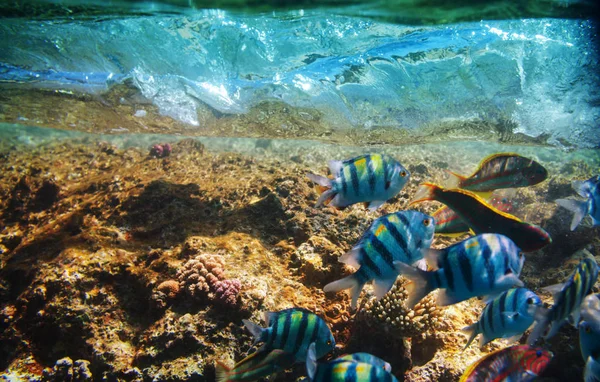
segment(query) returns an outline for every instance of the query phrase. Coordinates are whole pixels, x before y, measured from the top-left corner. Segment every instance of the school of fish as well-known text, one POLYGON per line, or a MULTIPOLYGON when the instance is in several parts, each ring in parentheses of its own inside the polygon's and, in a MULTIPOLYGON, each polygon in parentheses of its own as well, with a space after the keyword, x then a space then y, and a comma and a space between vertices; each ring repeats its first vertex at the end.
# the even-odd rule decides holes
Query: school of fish
MULTIPOLYGON (((540 337, 550 339, 567 321, 579 329, 581 354, 585 363, 584 378, 586 382, 600 381, 600 294, 590 294, 598 276, 599 267, 592 254, 587 253, 564 283, 543 288, 554 294, 554 303, 546 308, 537 294, 526 288, 519 277, 525 261, 524 253, 539 250, 552 242, 549 234, 542 228, 511 215, 513 208, 509 199, 492 195, 495 190, 532 186, 545 180, 549 172, 535 160, 512 153, 499 153, 484 158, 472 175, 464 176, 450 172, 457 184, 449 188, 426 182, 421 185, 409 206, 431 200, 446 204, 431 216, 415 210, 398 211, 376 218, 351 249, 338 260, 357 269, 354 273, 325 285, 324 291, 331 293, 349 289, 353 310, 366 283, 373 281, 373 294, 378 301, 391 289, 400 274, 409 279, 407 307, 411 308, 429 293, 437 289, 437 305, 450 305, 476 297, 485 297, 487 302, 478 321, 462 329, 469 335, 465 349, 480 335, 480 347, 500 337, 512 342, 519 340, 524 332, 533 326, 526 345, 515 345, 490 353, 467 368, 460 381, 530 381, 539 376, 552 360, 553 353, 535 345, 540 337), (441 250, 430 248, 435 234, 461 234, 467 232, 475 235, 441 250)), ((335 339, 326 321, 302 307, 264 314, 265 328, 245 319, 243 323, 261 347, 230 368, 220 363, 216 366, 217 381, 254 381, 283 371, 298 363, 305 363, 307 378, 312 381, 397 381, 388 362, 367 353, 355 353, 321 361, 335 350, 335 339)), ((410 172, 395 159, 387 155, 367 154, 346 160, 329 162, 330 177, 308 173, 308 178, 317 184, 320 194, 315 207, 329 206, 340 209, 359 203, 374 211, 399 193, 409 181, 410 172)), ((575 229, 588 214, 594 226, 600 224, 599 191, 600 175, 587 180, 574 182, 573 187, 582 199, 558 199, 555 203, 575 213, 570 229, 575 229)))

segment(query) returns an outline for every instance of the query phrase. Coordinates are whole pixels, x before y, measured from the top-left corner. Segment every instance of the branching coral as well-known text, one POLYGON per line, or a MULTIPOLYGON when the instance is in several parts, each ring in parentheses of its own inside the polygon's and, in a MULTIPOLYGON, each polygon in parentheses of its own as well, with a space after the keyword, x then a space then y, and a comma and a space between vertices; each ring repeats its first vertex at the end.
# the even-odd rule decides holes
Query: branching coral
POLYGON ((371 300, 366 304, 364 309, 360 314, 362 319, 370 324, 382 325, 394 333, 402 337, 411 337, 421 334, 426 334, 437 327, 443 318, 443 310, 435 305, 435 294, 430 294, 418 303, 413 310, 408 309, 404 302, 408 295, 405 287, 407 280, 401 277, 390 291, 379 301, 371 300))
POLYGON ((224 263, 221 255, 201 254, 187 261, 181 269, 177 273, 179 285, 186 293, 195 298, 200 300, 207 299, 228 306, 233 306, 237 304, 241 285, 240 281, 236 279, 227 279, 224 272, 224 263))

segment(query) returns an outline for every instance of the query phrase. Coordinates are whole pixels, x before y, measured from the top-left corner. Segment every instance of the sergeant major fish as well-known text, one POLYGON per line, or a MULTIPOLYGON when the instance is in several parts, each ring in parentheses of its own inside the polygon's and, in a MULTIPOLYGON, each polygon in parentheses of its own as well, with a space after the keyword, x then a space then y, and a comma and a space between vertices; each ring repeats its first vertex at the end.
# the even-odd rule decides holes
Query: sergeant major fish
POLYGON ((458 180, 457 188, 461 188, 467 190, 477 192, 486 192, 504 188, 513 188, 529 186, 537 184, 545 180, 548 174, 546 169, 536 161, 519 155, 514 153, 501 153, 491 155, 482 160, 478 167, 473 174, 467 177, 451 172, 458 180))
POLYGON ((322 357, 334 349, 335 345, 335 340, 330 330, 325 321, 315 314, 305 309, 299 308, 292 308, 276 312, 266 313, 264 319, 266 323, 267 327, 263 328, 247 320, 243 320, 244 325, 252 334, 255 338, 255 342, 265 342, 259 351, 266 350, 280 349, 292 355, 295 362, 305 362, 309 344, 316 343, 316 354, 318 358, 322 357))
POLYGON ((588 382, 595 381, 600 381, 600 294, 590 294, 584 300, 580 307, 582 320, 579 324, 579 333, 580 347, 583 359, 586 363, 584 375, 584 381, 588 382))
POLYGON ((542 248, 552 242, 548 233, 540 227, 523 221, 514 216, 496 209, 479 196, 470 191, 459 189, 447 189, 427 182, 422 184, 409 205, 429 200, 435 200, 445 204, 457 213, 462 220, 477 234, 488 233, 495 233, 507 236, 524 252, 531 252, 542 248))
POLYGON ((335 359, 341 361, 350 361, 367 363, 376 366, 383 368, 386 372, 391 372, 391 365, 387 362, 371 354, 362 352, 357 352, 359 353, 354 353, 341 356, 335 359))
POLYGON ((344 161, 330 161, 329 166, 333 179, 310 173, 307 175, 309 179, 321 186, 324 190, 317 201, 316 206, 328 205, 342 209, 356 203, 364 202, 370 210, 375 210, 388 200, 398 194, 408 181, 410 176, 409 171, 393 158, 384 154, 369 154, 360 156, 344 161))
POLYGON ((324 288, 324 292, 335 292, 346 289, 351 289, 352 302, 351 306, 355 309, 362 289, 366 282, 374 279, 374 291, 377 299, 383 297, 392 287, 398 275, 394 262, 398 261, 413 264, 423 258, 423 251, 429 248, 433 239, 435 222, 430 216, 417 211, 401 211, 380 217, 374 221, 355 246, 348 252, 340 257, 339 261, 360 269, 354 274, 328 284, 324 288))
POLYGON ((516 345, 511 347, 500 349, 488 354, 474 363, 466 369, 458 382, 488 382, 513 381, 526 382, 535 380, 546 368, 550 362, 553 356, 552 352, 539 348, 535 348, 524 345, 516 345))
POLYGON ((598 265, 591 255, 582 260, 565 283, 550 286, 543 289, 553 293, 554 297, 554 304, 548 309, 539 306, 534 317, 537 323, 527 340, 528 344, 533 345, 544 332, 549 325, 551 325, 549 332, 543 337, 547 339, 555 335, 563 324, 569 320, 577 327, 580 316, 580 307, 583 300, 591 291, 598 277, 598 265))
POLYGON ((311 381, 322 382, 397 382, 397 379, 388 371, 378 364, 374 364, 355 360, 336 359, 328 362, 321 363, 317 363, 314 343, 308 349, 308 355, 306 363, 307 373, 311 381))
POLYGON ((516 341, 520 335, 530 327, 534 321, 534 315, 538 306, 542 303, 540 298, 533 292, 525 288, 514 288, 504 292, 499 296, 488 303, 484 309, 478 321, 467 327, 462 329, 471 335, 464 349, 468 347, 478 334, 481 334, 479 345, 481 347, 493 340, 497 338, 509 338, 509 341, 516 341))
POLYGON ((575 213, 574 214, 570 228, 573 231, 580 223, 586 215, 590 215, 594 226, 600 225, 600 174, 585 181, 575 181, 571 184, 578 194, 587 199, 583 201, 572 199, 559 199, 555 201, 559 206, 563 207, 575 213))
POLYGON ((407 307, 411 308, 419 301, 433 290, 440 288, 437 298, 437 304, 442 306, 454 304, 478 296, 497 294, 515 286, 522 287, 523 283, 519 278, 524 261, 524 256, 516 245, 506 236, 495 234, 483 234, 468 239, 441 250, 430 249, 425 256, 426 261, 433 271, 424 271, 410 266, 402 262, 395 263, 399 271, 413 282, 406 286, 408 292, 407 307))

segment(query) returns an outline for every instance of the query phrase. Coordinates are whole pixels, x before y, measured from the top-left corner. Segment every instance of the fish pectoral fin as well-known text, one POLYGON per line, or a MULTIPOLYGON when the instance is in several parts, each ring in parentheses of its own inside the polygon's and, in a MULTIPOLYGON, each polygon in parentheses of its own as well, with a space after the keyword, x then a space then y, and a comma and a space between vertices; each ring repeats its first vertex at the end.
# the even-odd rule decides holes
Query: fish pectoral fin
POLYGON ((540 288, 544 291, 552 294, 554 299, 556 300, 558 296, 558 295, 563 289, 565 287, 565 283, 560 283, 540 288))
POLYGON ((365 204, 365 207, 369 209, 371 211, 375 211, 385 203, 385 200, 381 201, 372 201, 368 203, 365 204))
POLYGON ((509 321, 513 321, 515 319, 519 316, 519 312, 502 312, 501 314, 505 319, 509 321))
POLYGON ((361 256, 361 248, 362 247, 358 246, 353 248, 349 251, 340 256, 338 260, 339 262, 352 266, 356 268, 360 268, 361 256))
POLYGON ((432 248, 427 248, 422 250, 423 256, 429 266, 434 270, 438 270, 440 265, 443 261, 443 260, 446 255, 446 251, 432 248))
POLYGON ((396 276, 392 278, 382 279, 375 279, 374 282, 374 293, 376 297, 377 300, 380 300, 393 286, 396 280, 397 276, 396 276))

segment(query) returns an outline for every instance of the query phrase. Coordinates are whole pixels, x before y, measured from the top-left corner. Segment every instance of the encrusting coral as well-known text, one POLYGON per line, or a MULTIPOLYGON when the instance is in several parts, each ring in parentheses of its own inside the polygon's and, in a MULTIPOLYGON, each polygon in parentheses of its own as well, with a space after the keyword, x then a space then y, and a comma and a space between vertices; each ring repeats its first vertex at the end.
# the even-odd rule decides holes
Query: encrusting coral
POLYGON ((205 254, 201 254, 187 261, 177 273, 177 277, 179 281, 179 286, 189 295, 197 299, 207 299, 228 306, 235 306, 238 301, 238 297, 241 287, 241 282, 236 279, 227 279, 224 272, 224 263, 221 255, 205 254))

